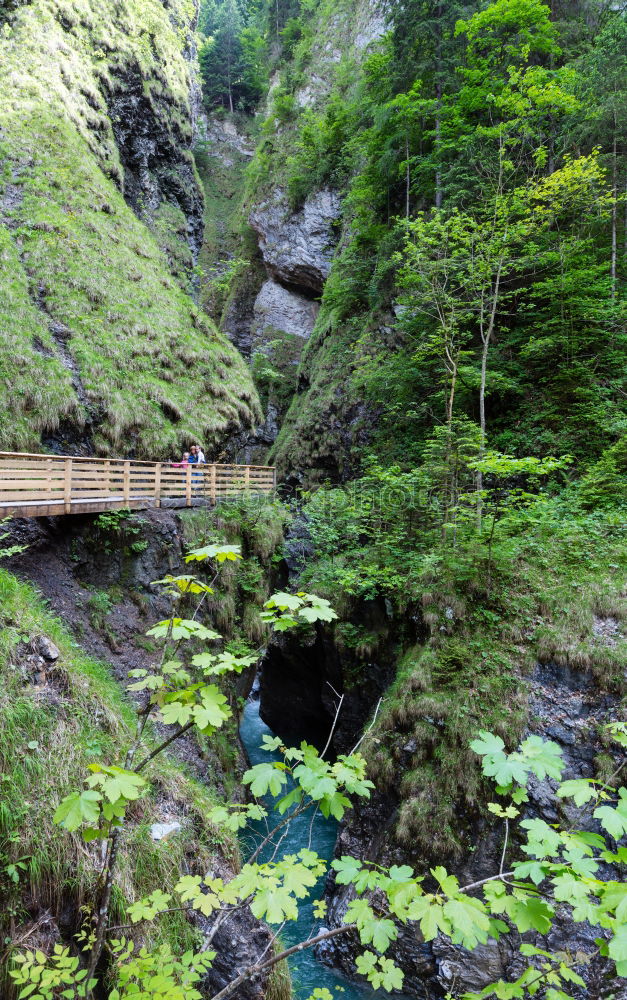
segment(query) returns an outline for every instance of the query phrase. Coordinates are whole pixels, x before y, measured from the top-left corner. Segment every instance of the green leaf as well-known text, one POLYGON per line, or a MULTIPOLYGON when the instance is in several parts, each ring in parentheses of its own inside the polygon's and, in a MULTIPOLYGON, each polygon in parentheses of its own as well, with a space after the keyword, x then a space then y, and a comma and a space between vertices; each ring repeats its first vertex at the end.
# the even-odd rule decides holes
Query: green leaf
POLYGON ((520 932, 524 934, 527 930, 534 929, 543 935, 551 928, 553 910, 549 905, 535 897, 526 897, 528 898, 515 900, 514 906, 510 914, 520 932))
POLYGON ((432 875, 439 883, 443 892, 447 895, 451 895, 457 892, 459 887, 459 883, 456 877, 449 874, 443 866, 438 866, 430 870, 432 875))
POLYGON ((270 923, 279 924, 286 920, 298 919, 298 907, 296 901, 286 888, 282 886, 266 886, 256 892, 250 907, 253 915, 270 923))
POLYGON ((557 790, 556 795, 560 798, 573 798, 576 805, 580 807, 591 799, 595 797, 596 793, 593 783, 585 779, 572 779, 562 783, 557 790))
POLYGON ((359 974, 366 976, 366 977, 376 968, 378 959, 376 955, 369 951, 367 951, 356 957, 356 968, 359 974))
POLYGON ((616 964, 617 971, 619 976, 627 976, 627 924, 618 927, 608 946, 608 954, 613 959, 616 964))
POLYGON ((357 859, 351 856, 343 856, 339 859, 336 859, 331 862, 331 866, 336 872, 336 880, 338 884, 347 885, 355 882, 361 872, 363 867, 361 862, 357 859))
POLYGON ((300 609, 298 613, 299 617, 310 624, 317 622, 317 621, 330 622, 337 619, 338 615, 331 606, 330 602, 317 599, 317 602, 310 607, 305 606, 300 609))
POLYGON ((281 747, 283 742, 280 737, 276 736, 275 737, 271 737, 266 734, 262 736, 261 748, 270 752, 274 752, 281 747))
POLYGON ((443 905, 434 901, 433 896, 427 895, 418 898, 408 907, 408 918, 412 920, 419 920, 421 932, 425 941, 432 941, 440 931, 446 934, 451 933, 451 925, 445 914, 443 905))
POLYGON ((371 929, 370 941, 375 949, 380 952, 385 952, 389 946, 389 944, 398 937, 398 930, 393 921, 388 918, 382 918, 375 921, 374 925, 371 929))
POLYGON ((227 702, 226 696, 214 685, 208 685, 203 688, 200 695, 201 703, 193 708, 193 715, 195 723, 201 731, 211 727, 219 728, 232 714, 227 702))
POLYGON ((557 856, 562 842, 562 836, 554 830, 542 819, 536 818, 521 821, 520 826, 528 831, 528 843, 521 848, 524 852, 539 859, 557 856))
POLYGON ((115 766, 105 767, 98 765, 90 765, 93 776, 89 779, 90 783, 99 784, 109 802, 115 803, 120 799, 133 801, 139 798, 146 786, 146 779, 132 772, 115 766))
POLYGON ((101 794, 94 790, 87 790, 81 793, 75 792, 64 798, 59 805, 53 817, 54 822, 71 832, 77 830, 84 822, 93 826, 97 824, 100 813, 101 794))
POLYGON ((301 598, 295 595, 280 592, 272 595, 267 602, 263 605, 270 610, 277 608, 282 611, 291 610, 297 610, 302 606, 303 602, 301 598))
POLYGON ((545 879, 548 866, 536 860, 519 863, 514 864, 514 871, 517 878, 522 879, 529 878, 533 881, 535 885, 539 885, 545 879))
MULTIPOLYGON (((627 832, 627 798, 621 795, 616 808, 606 805, 599 806, 594 812, 593 816, 600 820, 602 827, 616 840, 620 840, 627 832)), ((621 793, 626 790, 620 789, 621 793)))
POLYGON ((194 594, 203 593, 213 594, 213 589, 192 575, 183 575, 173 576, 168 573, 164 578, 151 582, 151 585, 173 585, 182 593, 190 593, 194 594))
POLYGON ((162 721, 167 725, 171 725, 176 724, 180 726, 186 725, 191 719, 193 714, 194 706, 189 704, 185 704, 179 701, 173 701, 166 704, 161 707, 161 713, 162 721))
POLYGON ((444 905, 444 913, 454 929, 452 939, 454 944, 460 944, 471 951, 480 943, 485 944, 488 938, 490 929, 490 920, 481 901, 467 896, 461 896, 456 899, 448 900, 444 905))
POLYGON ((479 731, 479 738, 475 739, 470 742, 471 749, 481 756, 491 756, 495 754, 501 753, 504 749, 505 744, 501 738, 487 731, 479 731))
POLYGON ((560 779, 564 766, 561 749, 557 743, 545 740, 536 735, 531 735, 521 744, 521 751, 524 758, 530 765, 531 769, 538 778, 542 780, 546 777, 560 779))
POLYGON ((240 545, 218 545, 212 544, 204 547, 195 549, 189 552, 185 558, 186 562, 197 561, 203 561, 207 559, 215 559, 219 563, 223 563, 226 561, 236 561, 242 558, 240 545))
POLYGON ((260 798, 269 792, 272 796, 278 796, 283 788, 287 783, 287 777, 285 773, 272 762, 265 762, 256 765, 246 771, 243 776, 243 782, 250 786, 252 794, 260 798))
POLYGON ((401 990, 403 985, 404 977, 403 971, 399 968, 389 959, 385 958, 380 958, 379 965, 381 970, 378 983, 375 988, 383 987, 388 992, 395 990, 401 990))
POLYGON ((221 638, 220 634, 196 621, 192 619, 171 618, 160 622, 147 631, 146 634, 159 638, 167 637, 169 632, 171 640, 176 641, 187 639, 194 638, 202 640, 213 640, 221 638))
POLYGON ((168 894, 163 893, 161 890, 155 890, 147 897, 132 904, 127 907, 127 915, 133 924, 145 920, 152 920, 158 913, 166 908, 172 897, 168 894))

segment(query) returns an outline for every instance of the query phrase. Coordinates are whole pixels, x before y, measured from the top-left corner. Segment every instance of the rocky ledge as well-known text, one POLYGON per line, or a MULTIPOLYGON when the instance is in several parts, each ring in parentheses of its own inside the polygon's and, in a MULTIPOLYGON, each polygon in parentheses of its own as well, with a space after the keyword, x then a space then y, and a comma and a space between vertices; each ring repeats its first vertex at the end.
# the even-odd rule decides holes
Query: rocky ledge
POLYGON ((267 271, 273 279, 281 284, 297 288, 304 294, 319 296, 330 271, 331 261, 337 240, 335 226, 340 217, 340 197, 330 189, 323 190, 310 197, 298 212, 290 212, 285 193, 282 189, 276 189, 271 198, 257 205, 250 214, 249 221, 258 236, 260 248, 267 271))

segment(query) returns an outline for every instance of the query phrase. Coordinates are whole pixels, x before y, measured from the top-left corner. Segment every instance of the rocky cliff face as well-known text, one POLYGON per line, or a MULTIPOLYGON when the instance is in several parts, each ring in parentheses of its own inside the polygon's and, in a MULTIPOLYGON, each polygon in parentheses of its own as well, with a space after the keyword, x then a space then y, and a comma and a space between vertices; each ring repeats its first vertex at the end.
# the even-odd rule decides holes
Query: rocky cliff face
MULTIPOLYGON (((240 438, 240 446, 246 457, 259 458, 275 440, 294 399, 290 418, 275 456, 282 476, 295 482, 324 477, 341 478, 351 471, 350 448, 366 439, 372 417, 358 401, 355 405, 343 398, 345 379, 330 374, 323 361, 321 378, 312 368, 319 356, 316 329, 320 302, 342 231, 341 195, 326 184, 295 206, 285 187, 285 164, 298 140, 298 116, 290 123, 275 122, 274 134, 261 140, 258 157, 268 162, 265 174, 253 160, 256 180, 241 206, 230 207, 250 227, 249 236, 226 245, 218 238, 210 265, 223 274, 234 257, 242 254, 249 266, 235 276, 221 314, 221 328, 251 361, 266 415, 254 435, 240 438), (295 428, 293 416, 300 408, 305 423, 295 428), (313 334, 312 350, 306 346, 313 334)), ((362 0, 356 0, 343 12, 325 6, 313 14, 316 24, 304 82, 293 91, 297 113, 324 108, 343 57, 350 58, 356 75, 369 49, 387 30, 383 12, 362 0)), ((224 123, 211 121, 208 134, 210 156, 237 171, 243 166, 237 144, 241 136, 224 136, 224 123)), ((281 70, 273 76, 267 100, 268 122, 273 120, 275 97, 282 87, 281 70)))
MULTIPOLYGON (((537 665, 528 683, 530 722, 528 731, 559 743, 566 766, 564 778, 595 777, 598 757, 608 751, 599 735, 599 726, 616 718, 617 699, 598 688, 590 674, 549 663, 537 665)), ((422 941, 418 927, 403 927, 390 953, 405 973, 404 991, 416 997, 438 997, 454 990, 479 990, 497 978, 514 979, 524 970, 523 960, 506 935, 499 943, 493 940, 471 953, 439 937, 429 944, 422 941)), ((336 853, 364 857, 384 865, 419 862, 421 853, 397 842, 394 832, 401 800, 392 790, 377 794, 365 808, 359 807, 340 833, 336 853)), ((585 979, 593 996, 601 996, 611 986, 602 980, 607 973, 607 963, 596 955, 595 935, 586 924, 575 924, 559 915, 548 940, 533 932, 528 939, 537 947, 582 955, 578 970, 585 979)), ((502 833, 483 820, 474 821, 472 837, 474 850, 461 861, 448 860, 449 868, 465 884, 493 875, 502 843, 502 833)), ((542 818, 548 823, 579 821, 577 809, 556 814, 552 792, 556 782, 533 780, 530 784, 530 799, 525 816, 542 818)), ((321 959, 351 973, 358 942, 339 938, 326 942, 320 953, 321 959)), ((329 890, 329 926, 339 926, 352 896, 352 889, 332 884, 329 890)), ((409 739, 398 765, 400 775, 410 770, 415 747, 409 739)))
POLYGON ((0 257, 4 274, 0 319, 3 336, 3 406, 13 409, 15 420, 2 426, 1 447, 36 451, 44 443, 63 450, 129 453, 149 457, 166 457, 199 436, 210 454, 229 434, 251 426, 259 417, 256 394, 243 362, 191 299, 191 269, 202 235, 202 199, 191 150, 198 92, 192 68, 195 0, 117 0, 113 9, 91 0, 38 0, 6 12, 0 47, 0 139, 3 166, 0 175, 0 257))
MULTIPOLYGON (((254 307, 251 327, 255 327, 255 313, 264 308, 268 332, 257 331, 258 349, 273 365, 278 353, 271 342, 275 330, 287 331, 294 326, 284 315, 289 302, 289 317, 300 310, 298 297, 320 300, 331 271, 344 226, 341 193, 326 185, 312 191, 297 208, 286 191, 286 162, 299 142, 300 114, 323 111, 337 80, 342 59, 350 63, 353 82, 359 78, 362 63, 386 30, 386 19, 382 8, 357 0, 346 11, 324 6, 314 13, 315 24, 303 82, 294 89, 295 116, 290 122, 275 121, 275 133, 262 141, 262 156, 270 165, 266 173, 260 172, 257 189, 252 192, 249 218, 268 278, 285 289, 269 303, 268 286, 264 285, 254 307)), ((282 478, 294 483, 347 478, 355 469, 355 451, 368 440, 375 417, 351 392, 349 400, 346 387, 352 369, 341 336, 326 344, 327 320, 316 313, 314 324, 299 323, 302 336, 309 342, 293 352, 292 361, 299 373, 293 372, 289 394, 285 394, 276 408, 280 430, 278 442, 272 454, 282 478)), ((268 100, 268 115, 274 114, 274 95, 280 92, 282 81, 280 73, 273 81, 268 100)))
POLYGON ((316 193, 305 201, 301 210, 294 212, 290 211, 284 191, 279 188, 274 190, 271 198, 255 206, 250 215, 250 223, 258 236, 259 246, 267 271, 274 280, 286 286, 320 296, 330 271, 331 262, 337 239, 333 229, 340 216, 340 199, 336 193, 327 189, 316 193))
POLYGON ((252 461, 261 460, 276 437, 278 429, 296 391, 298 367, 304 347, 314 329, 319 310, 319 300, 327 278, 338 236, 337 225, 341 211, 338 195, 329 189, 317 193, 298 211, 291 210, 284 190, 278 186, 266 200, 254 201, 248 217, 249 237, 241 237, 241 207, 235 196, 243 190, 243 171, 252 152, 245 137, 231 122, 211 119, 207 124, 201 171, 210 202, 202 260, 206 272, 204 295, 223 331, 251 363, 264 408, 264 419, 252 435, 240 436, 237 452, 252 461), (235 270, 226 300, 218 291, 233 265, 235 270))

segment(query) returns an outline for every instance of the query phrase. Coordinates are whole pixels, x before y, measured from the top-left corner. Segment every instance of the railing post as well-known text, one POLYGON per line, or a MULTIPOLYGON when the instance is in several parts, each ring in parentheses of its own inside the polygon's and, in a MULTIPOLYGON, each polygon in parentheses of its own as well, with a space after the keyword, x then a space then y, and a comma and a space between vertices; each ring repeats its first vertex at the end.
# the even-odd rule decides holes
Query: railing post
POLYGON ((106 493, 111 493, 111 486, 110 467, 111 465, 110 460, 106 459, 104 463, 106 475, 106 478, 104 482, 104 489, 106 493))
POLYGON ((191 507, 192 505, 192 466, 188 465, 186 468, 186 478, 185 482, 186 496, 186 506, 191 507))
POLYGON ((215 503, 217 502, 216 479, 216 467, 215 463, 211 465, 210 484, 210 499, 215 503))
POLYGON ((124 503, 128 504, 130 500, 130 460, 125 460, 123 468, 123 495, 124 503))
POLYGON ((162 463, 157 463, 155 470, 155 483, 154 492, 156 504, 157 508, 161 506, 161 479, 162 463))
POLYGON ((244 487, 245 491, 249 491, 250 487, 250 466, 246 464, 244 475, 244 487))
POLYGON ((65 459, 64 476, 64 510, 66 514, 71 513, 71 501, 72 479, 72 458, 65 459))
POLYGON ((277 475, 276 466, 274 466, 272 472, 273 470, 273 492, 276 492, 277 482, 277 475))

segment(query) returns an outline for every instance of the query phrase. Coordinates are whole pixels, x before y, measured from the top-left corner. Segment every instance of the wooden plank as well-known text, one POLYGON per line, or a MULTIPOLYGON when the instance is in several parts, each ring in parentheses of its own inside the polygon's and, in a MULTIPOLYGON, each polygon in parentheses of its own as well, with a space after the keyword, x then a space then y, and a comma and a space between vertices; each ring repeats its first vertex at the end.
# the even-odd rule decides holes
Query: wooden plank
POLYGON ((188 465, 185 471, 186 475, 185 484, 185 497, 187 506, 191 506, 192 492, 192 466, 188 465))
POLYGON ((71 507, 72 472, 72 459, 67 459, 65 463, 64 473, 65 477, 64 484, 64 505, 65 513, 70 513, 71 507))
POLYGON ((0 476, 0 491, 35 490, 40 490, 45 493, 50 489, 58 488, 63 490, 64 476, 56 476, 54 480, 45 478, 37 479, 27 478, 29 479, 5 479, 0 476))
POLYGON ((63 501, 64 495, 64 491, 62 486, 60 489, 54 492, 50 493, 43 489, 39 490, 4 491, 0 489, 0 503, 10 502, 13 503, 24 501, 44 500, 48 498, 53 498, 57 497, 63 501))
POLYGON ((136 462, 126 459, 71 457, 2 452, 0 456, 0 511, 12 512, 16 516, 42 516, 46 514, 113 509, 125 506, 137 508, 158 505, 168 496, 175 502, 179 499, 189 506, 207 496, 212 501, 238 495, 245 489, 260 493, 270 493, 276 487, 276 472, 273 466, 251 466, 234 463, 211 463, 179 469, 165 463, 136 462))
POLYGON ((130 469, 130 461, 125 461, 124 466, 123 486, 124 500, 127 501, 130 499, 130 479, 129 475, 130 469))
POLYGON ((158 462, 155 470, 154 485, 154 494, 157 508, 161 506, 161 480, 162 464, 158 462))
POLYGON ((107 470, 97 468, 89 469, 77 469, 75 465, 73 467, 73 479, 99 480, 105 482, 110 479, 123 479, 123 470, 121 469, 118 473, 107 470))
POLYGON ((63 465, 57 468, 49 469, 42 468, 36 470, 10 469, 0 470, 0 483, 7 481, 45 481, 50 477, 59 481, 63 481, 64 475, 63 465))

